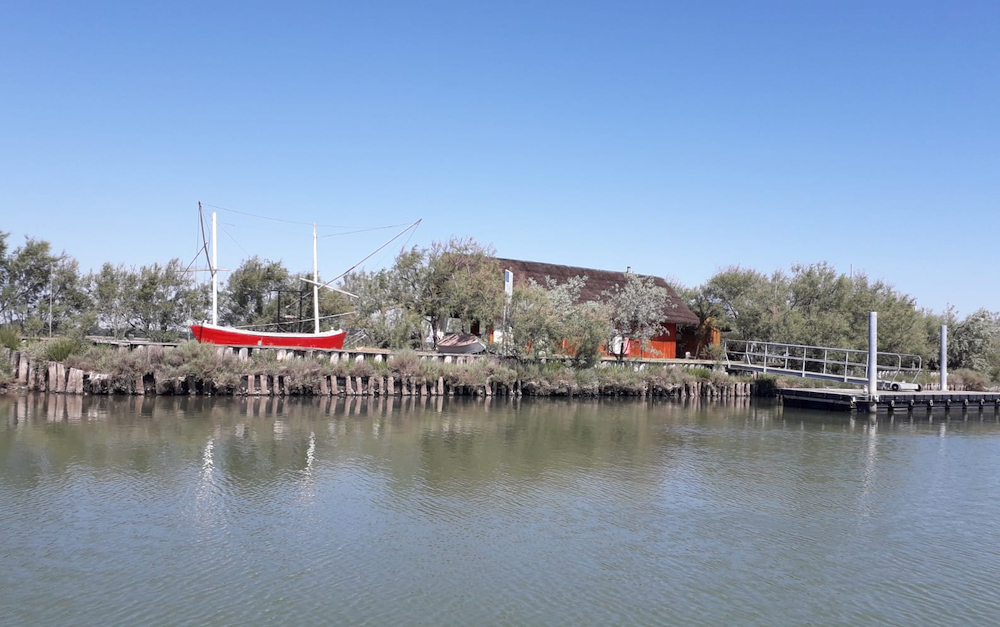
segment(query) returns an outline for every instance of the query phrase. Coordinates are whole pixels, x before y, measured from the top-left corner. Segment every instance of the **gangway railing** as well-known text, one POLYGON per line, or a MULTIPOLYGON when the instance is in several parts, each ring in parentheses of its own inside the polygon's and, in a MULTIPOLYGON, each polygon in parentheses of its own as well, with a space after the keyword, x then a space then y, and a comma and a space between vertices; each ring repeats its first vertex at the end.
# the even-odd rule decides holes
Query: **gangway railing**
MULTIPOLYGON (((730 339, 725 341, 724 346, 728 369, 817 379, 867 385, 869 381, 868 350, 862 350, 730 339)), ((892 390, 907 389, 920 389, 916 382, 922 370, 922 358, 918 355, 878 351, 877 356, 877 376, 879 388, 892 390)))

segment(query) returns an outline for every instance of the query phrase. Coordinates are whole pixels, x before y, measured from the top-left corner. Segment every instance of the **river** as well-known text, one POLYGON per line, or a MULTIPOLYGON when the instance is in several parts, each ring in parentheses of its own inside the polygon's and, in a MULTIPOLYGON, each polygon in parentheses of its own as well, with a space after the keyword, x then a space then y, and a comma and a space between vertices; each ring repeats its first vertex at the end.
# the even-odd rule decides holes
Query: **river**
POLYGON ((1000 620, 1000 431, 994 414, 953 414, 946 420, 851 420, 847 415, 787 409, 766 400, 725 404, 654 401, 596 401, 433 399, 331 399, 89 398, 36 395, 0 399, 0 625, 79 625, 989 625, 1000 620))

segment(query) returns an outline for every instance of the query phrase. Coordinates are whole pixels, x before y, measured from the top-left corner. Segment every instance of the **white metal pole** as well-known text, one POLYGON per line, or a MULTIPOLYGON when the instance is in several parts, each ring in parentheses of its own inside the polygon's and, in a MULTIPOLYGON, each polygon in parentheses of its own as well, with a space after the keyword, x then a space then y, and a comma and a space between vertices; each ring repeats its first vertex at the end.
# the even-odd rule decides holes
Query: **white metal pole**
POLYGON ((217 212, 212 212, 212 267, 210 268, 212 279, 212 321, 213 325, 218 325, 218 271, 217 220, 217 212))
POLYGON ((947 325, 941 325, 940 368, 940 387, 941 391, 948 391, 947 380, 948 375, 947 368, 947 353, 948 329, 947 325))
POLYGON ((870 312, 869 317, 869 337, 868 360, 869 395, 872 400, 877 400, 877 387, 878 383, 877 370, 877 312, 870 312))
POLYGON ((314 333, 318 334, 320 332, 319 311, 319 282, 318 267, 317 244, 317 229, 315 221, 313 224, 313 268, 314 272, 313 295, 314 321, 314 333))

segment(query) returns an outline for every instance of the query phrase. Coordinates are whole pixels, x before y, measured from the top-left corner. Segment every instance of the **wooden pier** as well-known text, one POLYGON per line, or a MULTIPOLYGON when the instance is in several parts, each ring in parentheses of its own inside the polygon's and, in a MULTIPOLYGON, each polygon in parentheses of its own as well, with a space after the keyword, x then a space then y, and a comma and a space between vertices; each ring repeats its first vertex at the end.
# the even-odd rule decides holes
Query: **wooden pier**
POLYGON ((861 389, 805 388, 781 388, 779 393, 785 406, 873 414, 926 413, 958 410, 990 412, 993 416, 1000 414, 1000 392, 932 391, 880 391, 873 397, 861 389))

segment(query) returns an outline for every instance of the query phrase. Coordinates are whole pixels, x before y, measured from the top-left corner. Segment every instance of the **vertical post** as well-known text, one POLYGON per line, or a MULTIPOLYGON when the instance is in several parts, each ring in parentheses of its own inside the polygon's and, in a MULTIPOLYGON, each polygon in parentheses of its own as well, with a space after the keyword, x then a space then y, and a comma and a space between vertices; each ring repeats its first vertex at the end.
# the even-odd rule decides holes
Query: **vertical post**
POLYGON ((320 332, 319 309, 319 281, 318 268, 317 245, 317 229, 315 221, 313 224, 313 267, 314 273, 313 282, 314 324, 314 333, 318 334, 320 332))
POLYGON ((947 378, 948 374, 947 369, 947 332, 948 328, 947 325, 942 325, 941 328, 940 355, 940 387, 941 391, 948 391, 947 378))
POLYGON ((49 301, 48 324, 48 333, 49 337, 52 337, 53 321, 53 266, 50 262, 49 273, 49 301))
POLYGON ((869 317, 868 377, 870 399, 877 400, 878 381, 877 372, 877 312, 870 312, 869 317))
POLYGON ((212 324, 217 326, 218 322, 218 272, 217 268, 218 264, 217 227, 217 213, 213 211, 212 216, 212 267, 210 268, 212 279, 212 324))

